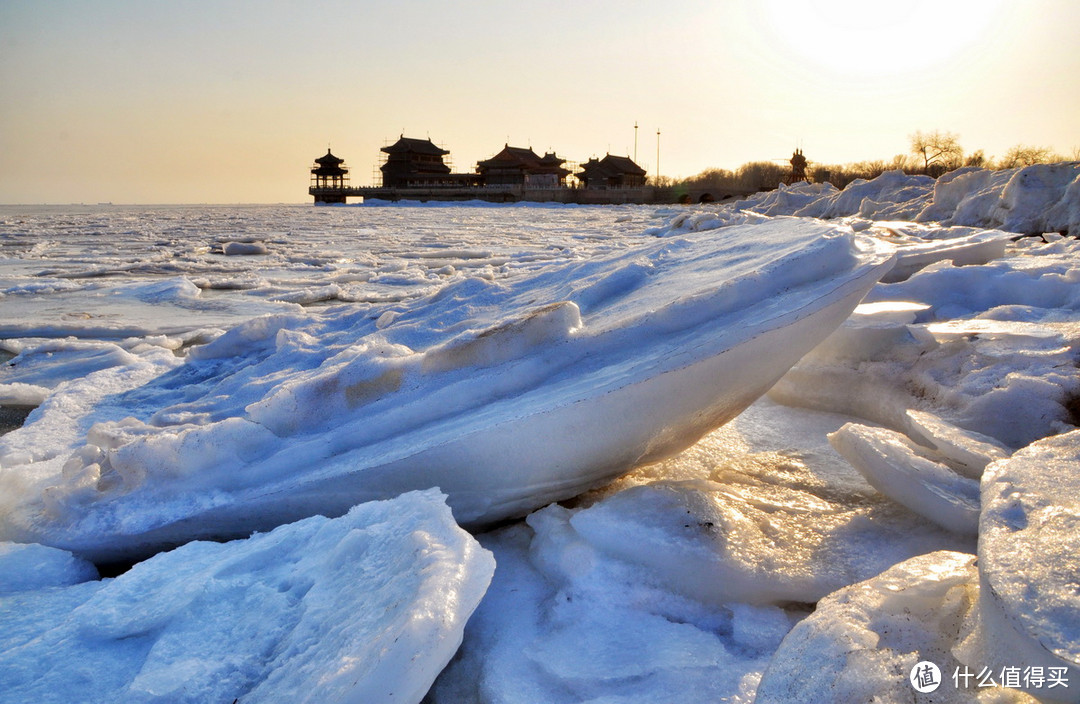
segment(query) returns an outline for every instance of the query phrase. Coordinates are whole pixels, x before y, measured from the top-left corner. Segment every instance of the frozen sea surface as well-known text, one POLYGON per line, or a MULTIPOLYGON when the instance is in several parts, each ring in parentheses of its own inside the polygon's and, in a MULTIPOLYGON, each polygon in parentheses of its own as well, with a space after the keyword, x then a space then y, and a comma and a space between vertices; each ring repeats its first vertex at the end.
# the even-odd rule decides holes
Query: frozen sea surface
MULTIPOLYGON (((349 318, 410 345, 440 341, 422 325, 477 320, 480 331, 509 322, 465 291, 525 291, 546 277, 701 240, 798 230, 866 237, 896 248, 895 266, 846 320, 819 331, 825 339, 744 413, 674 457, 636 469, 603 487, 476 536, 482 552, 451 524, 437 494, 370 505, 344 523, 300 522, 268 534, 211 547, 199 542, 149 559, 117 578, 96 579, 95 567, 64 551, 37 545, 0 543, 0 612, 7 635, 0 662, 46 699, 75 686, 147 694, 192 672, 228 672, 265 694, 273 682, 301 688, 348 662, 370 693, 387 684, 417 702, 451 652, 458 651, 426 695, 428 702, 648 702, 918 700, 910 677, 924 660, 941 668, 941 701, 1077 701, 1080 606, 1073 535, 1080 382, 1080 258, 1077 165, 1004 172, 962 170, 934 182, 893 173, 842 191, 806 184, 755 197, 735 208, 406 206, 316 208, 312 206, 0 208, 0 346, 8 358, 0 373, 0 402, 11 431, 0 437, 0 513, 6 521, 32 487, 87 481, 141 431, 121 398, 144 404, 162 392, 155 379, 173 379, 166 425, 218 423, 223 409, 248 408, 277 429, 333 426, 336 409, 308 406, 291 418, 268 392, 281 383, 281 367, 250 365, 264 351, 288 352, 294 374, 334 340, 295 321, 349 318), (297 581, 293 563, 332 583, 351 572, 320 554, 358 555, 364 580, 392 603, 411 604, 408 585, 425 584, 426 605, 373 613, 362 598, 339 604, 297 581), (238 587, 257 583, 285 624, 302 623, 336 636, 307 660, 270 645, 288 630, 261 627, 238 587), (242 637, 226 663, 208 643, 215 618, 191 618, 171 607, 169 594, 183 594, 205 613, 238 612, 226 631, 260 633, 258 644, 242 637), (348 633, 389 640, 406 633, 422 665, 367 650, 348 633), (184 384, 188 358, 244 384, 184 384), (155 632, 130 640, 115 624, 126 608, 125 626, 153 620, 155 632), (440 319, 417 317, 425 302, 444 291, 440 319), (462 635, 460 627, 490 577, 487 550, 495 557, 495 573, 462 635), (116 668, 70 667, 96 655, 119 663, 116 668), (426 563, 404 546, 442 545, 426 563), (433 597, 447 584, 461 585, 454 600, 433 597), (305 547, 317 533, 339 547, 305 547), (64 659, 39 645, 63 640, 64 659), (212 556, 203 568, 184 558, 197 553, 212 556)), ((143 457, 173 458, 163 466, 215 468, 261 450, 230 430, 208 444, 159 445, 143 457)), ((485 349, 485 364, 500 364, 576 328, 565 304, 523 329, 532 343, 485 349)), ((135 463, 102 485, 114 493, 147 468, 135 463)), ((62 517, 72 495, 45 504, 62 517)), ((22 694, 0 692, 0 701, 22 701, 22 694)))
POLYGON ((263 313, 293 311, 301 306, 405 300, 464 276, 491 278, 548 263, 624 248, 643 240, 643 223, 656 224, 652 212, 624 208, 474 207, 322 207, 282 206, 0 206, 0 291, 6 313, 0 323, 0 338, 77 336, 81 338, 112 339, 160 334, 182 339, 202 328, 221 329, 263 313))

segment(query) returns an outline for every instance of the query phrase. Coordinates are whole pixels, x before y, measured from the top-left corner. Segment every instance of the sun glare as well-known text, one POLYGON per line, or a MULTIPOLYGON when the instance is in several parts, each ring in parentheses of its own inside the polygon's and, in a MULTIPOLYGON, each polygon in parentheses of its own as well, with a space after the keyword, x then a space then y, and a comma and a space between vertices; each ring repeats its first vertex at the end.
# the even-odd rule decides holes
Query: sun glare
POLYGON ((787 55, 838 78, 894 78, 937 69, 977 42, 987 40, 987 33, 1002 4, 1002 0, 982 0, 975 2, 912 0, 905 2, 882 2, 875 0, 822 0, 818 2, 798 2, 790 0, 764 0, 760 6, 763 28, 787 55))

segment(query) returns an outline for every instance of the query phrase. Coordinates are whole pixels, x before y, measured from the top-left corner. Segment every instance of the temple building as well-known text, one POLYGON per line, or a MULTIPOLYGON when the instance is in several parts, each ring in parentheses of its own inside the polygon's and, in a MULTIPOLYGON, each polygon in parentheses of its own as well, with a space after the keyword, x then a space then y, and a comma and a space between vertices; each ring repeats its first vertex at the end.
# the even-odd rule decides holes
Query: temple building
POLYGON ((404 188, 476 185, 476 176, 472 174, 454 174, 442 158, 450 152, 436 145, 429 139, 422 140, 413 138, 407 138, 402 135, 394 144, 380 148, 387 158, 380 168, 382 175, 382 187, 387 188, 404 188))
POLYGON ((617 188, 640 187, 645 185, 647 172, 628 157, 621 157, 608 154, 602 159, 593 158, 581 165, 581 171, 576 175, 586 188, 617 188))
POLYGON ((810 182, 806 172, 808 162, 801 149, 797 148, 789 162, 792 168, 791 173, 786 177, 785 182, 788 185, 799 182, 810 182))
POLYGON ((555 153, 546 153, 542 158, 530 148, 510 147, 507 143, 502 151, 488 159, 477 163, 477 170, 485 186, 518 186, 537 189, 565 187, 565 178, 572 172, 562 167, 566 160, 558 157, 555 153))
POLYGON ((344 160, 333 155, 328 147, 327 154, 314 160, 314 164, 311 170, 311 186, 309 190, 315 197, 315 202, 330 203, 345 203, 345 197, 337 193, 320 193, 321 190, 333 190, 338 191, 348 187, 349 179, 348 175, 349 171, 344 165, 344 160))

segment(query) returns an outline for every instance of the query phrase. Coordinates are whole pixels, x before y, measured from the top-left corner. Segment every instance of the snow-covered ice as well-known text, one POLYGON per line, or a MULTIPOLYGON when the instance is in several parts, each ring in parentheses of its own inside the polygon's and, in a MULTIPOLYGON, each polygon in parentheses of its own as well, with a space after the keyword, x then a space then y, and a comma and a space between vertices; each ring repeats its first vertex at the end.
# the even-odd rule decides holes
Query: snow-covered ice
MULTIPOLYGON (((550 266, 500 282, 467 278, 395 306, 337 309, 311 316, 288 314, 256 318, 193 350, 182 366, 85 410, 75 423, 86 436, 57 446, 51 468, 6 461, 3 470, 26 485, 20 503, 7 514, 7 536, 63 547, 96 560, 129 559, 196 538, 235 537, 316 514, 339 515, 356 503, 435 486, 447 493, 458 520, 471 525, 511 517, 598 486, 637 465, 664 459, 739 413, 843 320, 892 262, 889 248, 820 222, 790 220, 728 228, 720 238, 709 233, 655 240, 622 253, 550 266)), ((58 437, 34 432, 50 418, 46 408, 40 425, 32 423, 12 436, 47 447, 58 437)))
POLYGON ((760 683, 755 701, 761 704, 874 701, 897 702, 921 701, 909 681, 918 663, 931 662, 939 669, 936 680, 940 687, 924 701, 945 702, 1036 702, 1024 693, 984 678, 980 688, 976 679, 958 688, 950 678, 964 666, 953 654, 957 633, 961 632, 977 598, 978 586, 974 555, 943 551, 919 556, 891 567, 877 577, 842 589, 822 600, 815 612, 797 625, 785 638, 760 683))
MULTIPOLYGON (((1058 668, 1072 684, 1080 680, 1080 598, 1077 591, 1080 538, 1080 431, 1075 430, 1035 442, 1006 459, 989 464, 982 485, 983 510, 980 522, 979 565, 980 594, 978 612, 972 632, 959 651, 962 658, 995 667, 1058 668)), ((1080 702, 1080 688, 1041 691, 1029 686, 1028 691, 1055 700, 1080 702)))
MULTIPOLYGON (((68 555, 67 573, 50 575, 48 584, 22 585, 19 592, 0 593, 0 702, 234 702, 419 702, 460 643, 465 623, 485 592, 495 566, 490 554, 455 524, 442 496, 432 491, 361 505, 336 520, 316 517, 232 543, 194 542, 151 558, 114 579, 96 581, 94 569, 68 555)), ((0 575, 12 569, 57 573, 60 550, 38 546, 16 550, 0 543, 0 575)))
MULTIPOLYGON (((429 702, 842 701, 917 701, 909 678, 915 662, 932 660, 941 670, 940 701, 1077 701, 1080 640, 1073 476, 1078 465, 1080 310, 1080 164, 1061 164, 998 172, 964 168, 934 181, 892 173, 847 189, 804 183, 722 207, 407 205, 350 207, 0 208, 0 519, 9 542, 0 546, 2 632, 38 643, 0 647, 0 662, 29 683, 41 669, 112 678, 117 687, 165 686, 221 650, 186 608, 228 608, 248 647, 301 616, 304 599, 259 620, 234 581, 281 586, 294 565, 322 565, 311 573, 345 575, 353 566, 305 539, 363 514, 404 542, 458 545, 428 571, 393 540, 370 550, 362 580, 377 579, 403 619, 452 611, 432 658, 402 669, 361 649, 351 666, 387 669, 367 680, 387 685, 429 702), (326 500, 367 448, 394 437, 420 449, 420 485, 384 485, 381 496, 442 483, 454 511, 482 475, 503 482, 468 499, 511 505, 524 484, 535 512, 475 536, 496 558, 489 588, 490 558, 454 526, 440 497, 430 492, 350 509, 362 491, 326 500), (188 515, 168 541, 186 546, 147 559, 115 578, 98 579, 94 565, 35 538, 86 535, 84 555, 120 557, 147 526, 188 515), (534 472, 631 447, 616 466, 550 494, 534 472), (462 550, 473 555, 467 598, 412 608, 406 586, 421 570, 434 594, 449 575, 467 572, 462 550), (133 622, 157 614, 163 629, 116 641, 98 626, 126 610, 133 622), (224 544, 186 542, 223 529, 204 520, 217 506, 237 537, 301 518, 271 532, 224 544), (287 507, 259 522, 239 509, 260 486, 277 488, 265 501, 287 507), (725 382, 700 362, 742 350, 725 382), (274 536, 295 536, 281 561, 253 546, 274 536), (237 567, 199 569, 191 558, 211 552, 237 567), (707 432, 766 389, 792 362, 794 366, 760 399, 718 430, 707 432), (41 654, 52 637, 84 655, 41 654), (324 494, 298 492, 302 477, 326 482, 324 494), (559 427, 544 424, 569 408, 582 410, 559 427), (123 653, 154 638, 147 660, 123 653), (637 422, 664 430, 634 442, 637 422), (341 517, 302 519, 318 505, 341 517), (106 674, 84 665, 116 657, 106 674), (506 429, 513 447, 489 443, 506 429), (654 392, 618 396, 647 382, 654 392)), ((311 623, 327 645, 305 664, 243 647, 228 652, 257 692, 286 681, 308 693, 335 665, 342 634, 366 611, 364 586, 347 589, 311 623)), ((56 680, 41 679, 41 698, 64 699, 56 680)))

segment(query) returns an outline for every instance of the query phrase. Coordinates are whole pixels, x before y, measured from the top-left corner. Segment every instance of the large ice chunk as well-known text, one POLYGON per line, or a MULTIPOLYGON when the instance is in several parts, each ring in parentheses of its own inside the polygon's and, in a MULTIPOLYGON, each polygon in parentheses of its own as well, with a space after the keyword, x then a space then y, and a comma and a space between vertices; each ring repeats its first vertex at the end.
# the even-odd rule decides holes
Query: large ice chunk
POLYGON ((661 481, 628 489, 572 516, 569 524, 592 548, 645 570, 673 591, 702 602, 716 604, 733 601, 757 604, 812 603, 840 587, 867 578, 944 540, 932 527, 921 527, 908 512, 883 501, 837 490, 813 475, 800 461, 762 456, 717 469, 709 480, 661 481))
POLYGON ((908 560, 867 581, 840 590, 820 602, 815 612, 796 626, 784 640, 762 678, 755 701, 759 704, 815 704, 821 701, 923 702, 911 683, 912 672, 920 662, 932 662, 939 670, 933 677, 938 686, 925 700, 939 702, 1035 702, 1020 691, 989 686, 985 676, 981 687, 975 679, 952 678, 965 667, 951 652, 977 598, 978 587, 974 555, 941 551, 908 560))
POLYGON ((317 513, 340 515, 355 503, 433 486, 441 486, 460 522, 481 523, 519 514, 599 485, 635 466, 669 457, 736 415, 843 320, 891 263, 891 253, 870 240, 819 222, 783 220, 669 238, 618 254, 540 269, 496 283, 475 279, 458 281, 425 298, 384 308, 342 308, 309 318, 280 316, 264 326, 254 322, 218 339, 178 371, 127 395, 133 419, 96 425, 65 464, 62 477, 13 511, 0 533, 58 546, 101 560, 143 554, 200 536, 242 535, 317 513))
POLYGON ((1009 457, 1011 453, 1005 446, 988 436, 972 431, 965 430, 949 423, 930 413, 909 409, 906 414, 908 422, 908 436, 935 450, 958 472, 974 479, 980 479, 986 466, 992 461, 1009 457))
POLYGON ((1031 693, 1065 701, 1080 701, 1080 601, 1077 596, 1077 575, 1080 570, 1080 501, 1080 429, 1042 440, 1017 452, 1010 458, 989 464, 983 476, 979 550, 980 596, 976 626, 958 653, 968 663, 982 663, 993 668, 1005 667, 1040 668, 1045 675, 1056 669, 1068 683, 1068 688, 1033 688, 1031 693))
POLYGON ((419 702, 460 644, 465 623, 485 592, 494 569, 493 557, 455 524, 441 495, 432 490, 359 506, 337 520, 315 517, 243 540, 224 544, 195 542, 141 563, 115 579, 0 596, 0 700, 7 702, 195 702, 419 702))
POLYGON ((1018 448, 1067 427, 1073 421, 1070 400, 1080 392, 1080 378, 1075 373, 1075 350, 1079 340, 1080 301, 1076 284, 1080 279, 1074 244, 1041 245, 1038 255, 1011 256, 985 264, 958 267, 942 261, 928 266, 904 282, 877 285, 863 305, 889 305, 902 301, 927 306, 910 322, 856 316, 802 360, 770 390, 770 397, 778 402, 849 414, 919 438, 925 435, 913 427, 907 413, 911 409, 928 412, 955 427, 990 439, 990 443, 1018 448))

